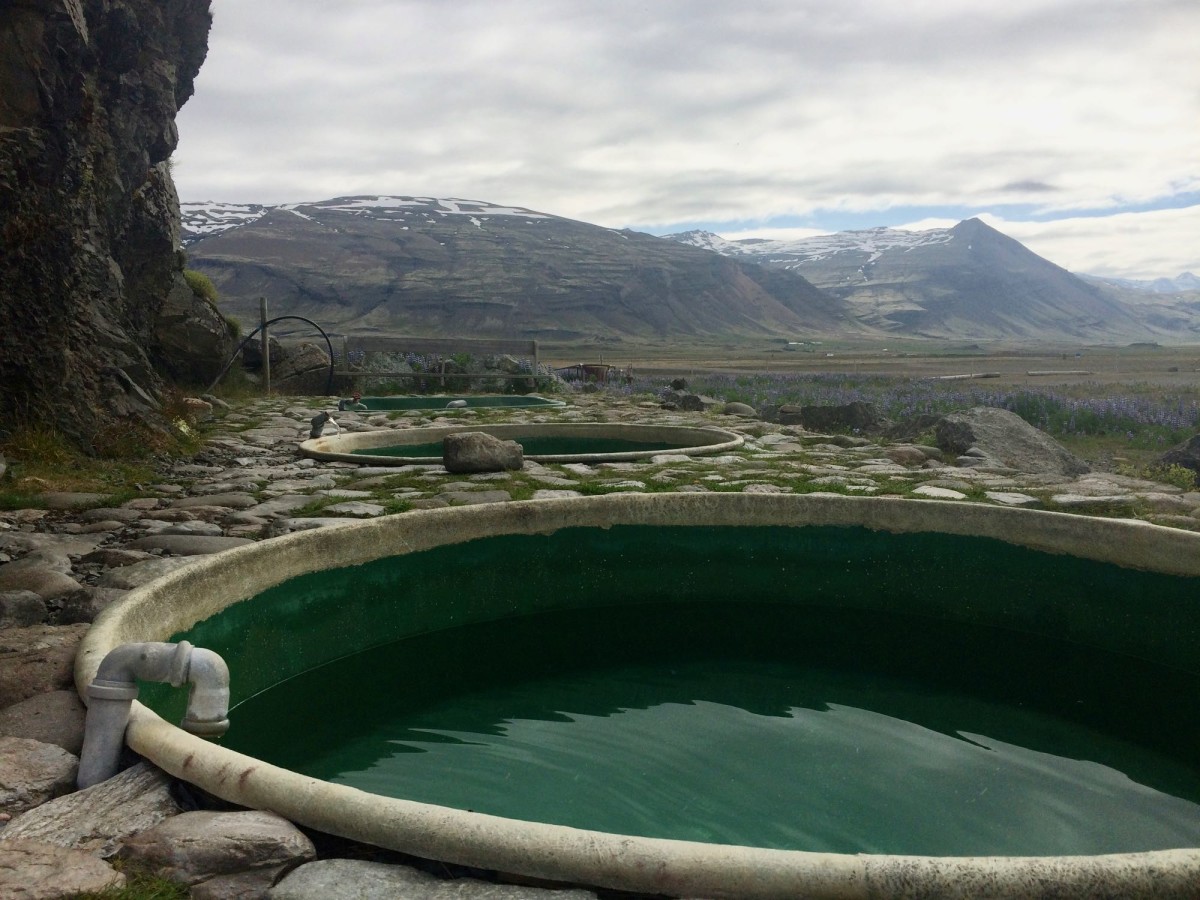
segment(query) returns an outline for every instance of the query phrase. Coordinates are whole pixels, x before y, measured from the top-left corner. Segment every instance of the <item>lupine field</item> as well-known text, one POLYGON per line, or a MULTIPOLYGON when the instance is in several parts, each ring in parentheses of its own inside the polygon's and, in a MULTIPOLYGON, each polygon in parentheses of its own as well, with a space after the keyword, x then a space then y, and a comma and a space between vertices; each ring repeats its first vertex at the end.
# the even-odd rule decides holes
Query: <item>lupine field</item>
MULTIPOLYGON (((889 420, 898 421, 980 405, 1007 409, 1054 437, 1069 443, 1099 439, 1112 450, 1162 451, 1184 441, 1200 431, 1200 390, 1174 391, 1151 385, 1128 385, 1117 389, 1111 384, 1074 385, 1068 390, 1057 388, 989 388, 986 383, 860 374, 694 374, 687 389, 725 401, 741 401, 757 408, 767 405, 841 405, 856 401, 873 403, 889 420)), ((604 389, 631 395, 659 395, 666 387, 661 376, 636 375, 615 380, 604 389)), ((410 353, 390 362, 404 362, 417 372, 437 372, 441 360, 410 353)), ((452 359, 461 371, 482 373, 487 363, 460 353, 452 359)), ((532 374, 530 360, 520 360, 522 374, 532 374)), ((552 375, 554 370, 542 364, 538 375, 552 375)), ((418 384, 410 383, 404 389, 422 389, 418 384)))
MULTIPOLYGON (((696 376, 689 381, 689 390, 727 401, 741 401, 756 407, 764 405, 839 405, 857 401, 870 402, 894 422, 978 405, 1008 409, 1040 429, 1060 439, 1091 437, 1124 438, 1132 449, 1151 450, 1168 448, 1187 439, 1200 430, 1200 397, 1196 392, 1174 393, 1134 386, 1128 394, 1105 396, 1112 386, 1097 385, 1072 388, 1072 395, 1052 388, 989 389, 985 386, 935 380, 841 374, 796 374, 742 375, 713 374, 696 376)), ((638 393, 656 393, 663 388, 661 381, 635 377, 632 383, 611 389, 638 393)))

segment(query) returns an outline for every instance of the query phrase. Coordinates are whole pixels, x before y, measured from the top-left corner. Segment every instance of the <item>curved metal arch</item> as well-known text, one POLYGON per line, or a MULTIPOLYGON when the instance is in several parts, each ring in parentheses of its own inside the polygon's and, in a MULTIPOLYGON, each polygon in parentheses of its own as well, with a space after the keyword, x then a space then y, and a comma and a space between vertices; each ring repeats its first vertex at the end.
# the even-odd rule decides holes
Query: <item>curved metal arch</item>
POLYGON ((318 324, 307 318, 295 315, 283 315, 271 319, 261 324, 247 335, 240 343, 207 390, 207 393, 213 391, 246 345, 263 329, 280 321, 291 319, 302 321, 310 325, 318 331, 324 339, 327 346, 329 358, 329 366, 325 393, 330 396, 333 392, 334 358, 332 344, 328 335, 318 324))

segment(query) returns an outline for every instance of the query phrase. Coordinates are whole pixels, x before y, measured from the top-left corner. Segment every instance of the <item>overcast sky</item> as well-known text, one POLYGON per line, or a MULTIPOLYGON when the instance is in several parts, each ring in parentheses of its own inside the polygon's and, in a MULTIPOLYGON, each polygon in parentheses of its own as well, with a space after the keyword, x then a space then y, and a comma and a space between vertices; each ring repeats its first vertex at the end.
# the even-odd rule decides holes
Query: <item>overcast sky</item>
POLYGON ((277 0, 215 0, 210 47, 193 96, 180 113, 175 175, 182 200, 279 203, 378 193, 482 200, 659 234, 699 227, 730 237, 800 235, 877 226, 938 227, 975 215, 1072 271, 1141 278, 1200 271, 1200 8, 1196 0, 784 0, 277 0))

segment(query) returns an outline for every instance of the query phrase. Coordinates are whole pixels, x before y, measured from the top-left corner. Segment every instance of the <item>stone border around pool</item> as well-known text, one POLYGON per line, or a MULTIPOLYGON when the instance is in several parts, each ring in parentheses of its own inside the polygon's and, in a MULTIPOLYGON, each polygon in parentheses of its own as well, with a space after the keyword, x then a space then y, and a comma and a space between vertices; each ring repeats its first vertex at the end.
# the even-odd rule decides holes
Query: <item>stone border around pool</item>
POLYGON ((541 463, 587 463, 643 460, 660 454, 711 455, 738 449, 744 444, 744 437, 733 432, 713 427, 608 423, 532 423, 524 424, 441 426, 345 433, 306 440, 299 445, 303 454, 319 460, 355 463, 361 465, 390 466, 442 464, 442 457, 405 457, 374 455, 353 452, 387 446, 430 444, 439 441, 450 433, 483 432, 504 440, 515 440, 522 436, 533 438, 567 438, 571 437, 630 440, 652 443, 689 442, 678 448, 660 450, 605 453, 526 455, 526 459, 541 463))
MULTIPOLYGON (((557 881, 662 895, 742 898, 1031 897, 1081 898, 1094 896, 1193 897, 1200 880, 1200 847, 1110 855, 1055 857, 927 857, 787 851, 628 836, 515 820, 375 795, 290 772, 189 735, 135 701, 126 744, 168 772, 232 803, 271 811, 314 829, 427 858, 557 881)), ((712 493, 708 494, 632 494, 427 510, 298 533, 209 556, 136 590, 103 612, 87 635, 76 659, 75 678, 81 696, 107 651, 127 642, 165 640, 226 607, 290 578, 327 567, 328 559, 344 566, 499 534, 537 534, 573 527, 716 525, 857 526, 896 533, 936 532, 994 538, 1024 547, 1169 574, 1200 577, 1200 535, 1139 522, 979 505, 901 499, 712 493)))

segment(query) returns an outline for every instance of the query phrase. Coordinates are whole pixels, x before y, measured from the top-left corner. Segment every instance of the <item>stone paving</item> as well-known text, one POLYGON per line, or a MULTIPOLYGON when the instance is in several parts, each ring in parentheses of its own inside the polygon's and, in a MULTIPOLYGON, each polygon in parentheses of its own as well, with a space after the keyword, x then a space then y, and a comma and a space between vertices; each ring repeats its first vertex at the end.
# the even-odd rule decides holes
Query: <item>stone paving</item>
MULTIPOLYGON (((320 462, 299 456, 296 445, 307 436, 311 419, 326 405, 319 399, 284 398, 250 401, 220 412, 203 449, 194 458, 168 464, 138 497, 116 505, 97 494, 46 494, 36 508, 0 512, 0 822, 15 818, 0 834, 0 870, 12 863, 16 881, 1 884, 20 884, 22 867, 67 864, 54 855, 37 862, 37 841, 11 839, 22 819, 66 800, 81 738, 82 707, 73 693, 70 664, 80 637, 100 610, 125 594, 198 556, 303 529, 328 527, 344 521, 456 505, 564 498, 624 491, 735 491, 765 493, 825 492, 1028 507, 1082 514, 1136 518, 1171 527, 1200 530, 1200 492, 1186 492, 1170 485, 1100 471, 1074 477, 1024 474, 961 457, 949 463, 936 447, 815 433, 739 415, 665 410, 655 398, 580 393, 565 408, 521 410, 455 410, 442 413, 335 413, 341 431, 457 424, 533 423, 562 421, 719 426, 745 436, 740 450, 708 457, 665 452, 645 461, 590 464, 526 464, 518 471, 470 475, 450 474, 440 465, 389 467, 320 462)), ((217 882, 246 886, 226 872, 207 889, 193 888, 193 896, 223 896, 217 882)), ((295 876, 278 896, 305 896, 295 876)), ((236 896, 267 896, 266 882, 236 896)), ((80 841, 59 840, 55 846, 79 852, 80 841)), ((275 876, 289 866, 271 859, 275 876)), ((97 878, 113 880, 107 868, 97 878)))

